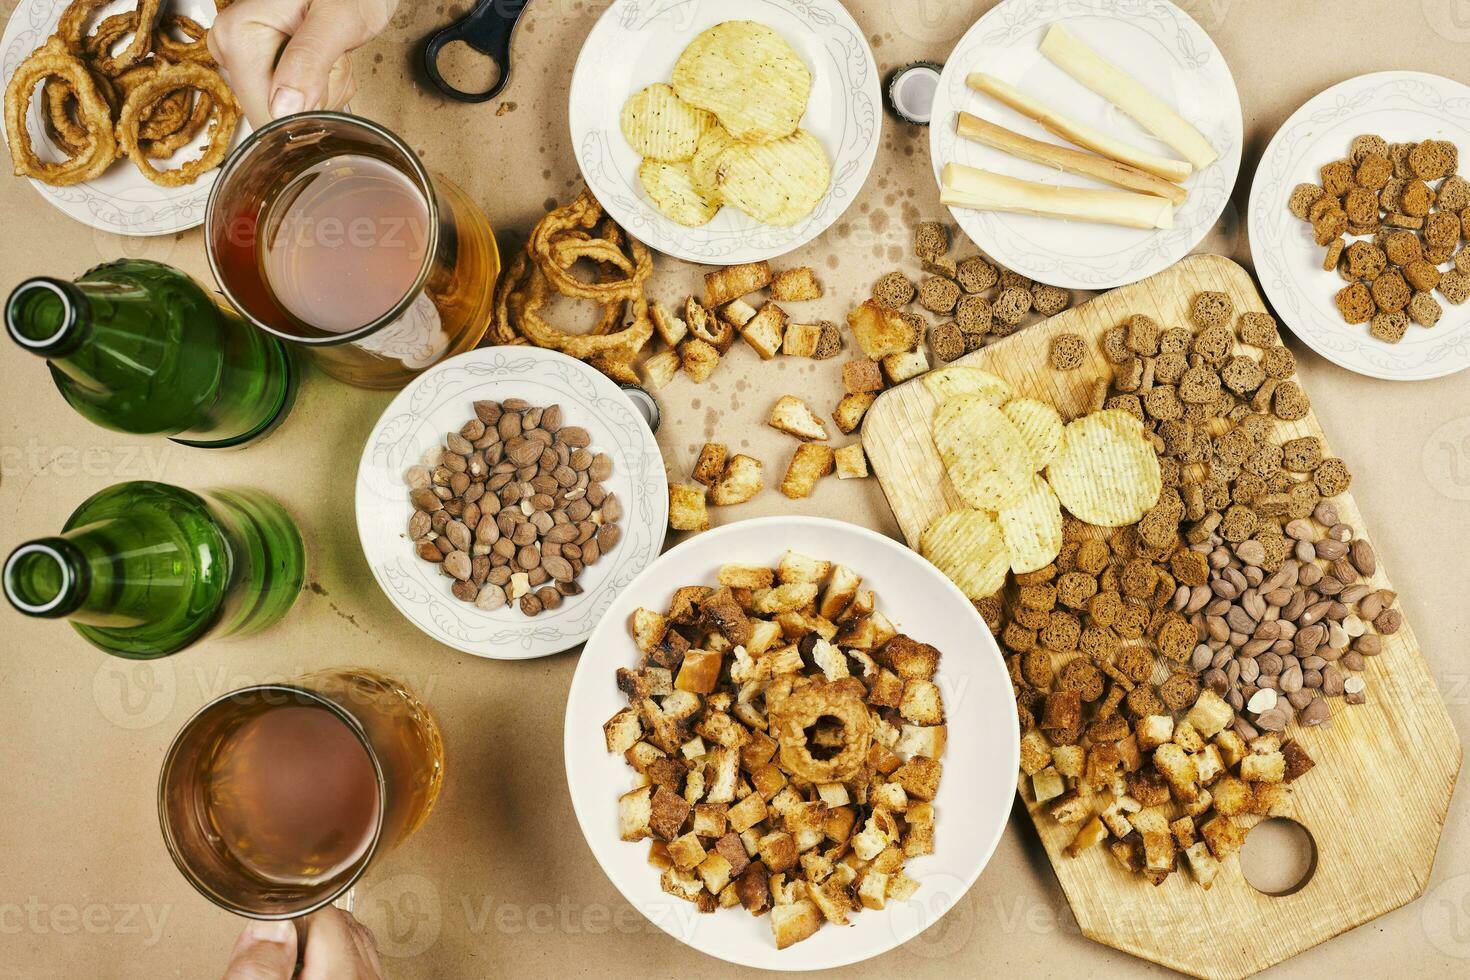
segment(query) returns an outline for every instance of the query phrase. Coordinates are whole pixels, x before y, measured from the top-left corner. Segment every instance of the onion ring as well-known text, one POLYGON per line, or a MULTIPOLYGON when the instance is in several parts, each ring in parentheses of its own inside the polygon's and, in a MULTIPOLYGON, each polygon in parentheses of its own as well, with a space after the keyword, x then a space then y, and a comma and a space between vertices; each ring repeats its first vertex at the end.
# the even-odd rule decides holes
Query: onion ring
POLYGON ((61 39, 54 36, 20 63, 7 84, 4 101, 5 123, 14 170, 17 175, 28 176, 54 186, 66 186, 84 182, 100 175, 116 159, 118 147, 111 123, 111 110, 85 65, 69 50, 61 39), (68 84, 76 101, 80 118, 87 127, 85 146, 61 163, 44 163, 35 154, 26 117, 37 83, 49 77, 59 77, 68 84))
POLYGON ((630 236, 628 240, 633 257, 633 270, 625 280, 608 283, 586 284, 549 259, 554 240, 559 233, 576 228, 590 229, 604 218, 603 208, 585 188, 572 204, 548 213, 534 229, 527 249, 544 275, 563 295, 603 302, 619 299, 630 299, 642 292, 642 284, 650 277, 652 270, 652 257, 645 245, 630 236))
POLYGON ((155 29, 153 47, 159 56, 171 62, 192 61, 212 66, 216 64, 208 48, 208 30, 192 19, 183 15, 170 12, 161 16, 155 29), (169 31, 176 31, 188 40, 181 41, 176 39, 169 31))
MULTIPOLYGON (((172 148, 163 153, 149 152, 150 157, 166 157, 179 147, 190 141, 201 130, 208 115, 207 106, 202 119, 197 104, 191 103, 191 90, 180 89, 157 99, 143 114, 139 140, 149 144, 157 141, 172 139, 172 148), (179 140, 179 133, 189 129, 188 135, 179 140)), ((116 79, 124 103, 130 93, 145 81, 158 73, 161 62, 148 60, 125 71, 116 79)))
POLYGON ((108 4, 111 0, 72 0, 62 13, 55 34, 73 54, 80 56, 85 52, 85 31, 86 23, 93 13, 108 4))
POLYGON ((205 172, 219 166, 227 154, 241 115, 239 104, 221 76, 211 68, 192 62, 178 64, 163 63, 155 75, 143 81, 129 93, 122 107, 116 128, 118 145, 148 180, 163 186, 181 186, 192 182, 205 172), (197 90, 210 96, 213 104, 210 108, 209 142, 201 156, 174 170, 160 171, 150 163, 146 150, 140 143, 139 128, 143 114, 158 98, 182 88, 197 90))
POLYGON ((846 781, 859 773, 866 762, 872 735, 872 721, 866 706, 857 693, 839 683, 815 681, 810 685, 794 691, 767 709, 778 741, 782 768, 799 777, 817 783, 846 781), (830 759, 817 759, 812 754, 804 731, 828 716, 841 723, 842 745, 830 759))
MULTIPOLYGON (((85 147, 87 140, 87 128, 72 114, 76 107, 75 96, 67 82, 58 76, 52 76, 43 83, 42 94, 46 111, 44 116, 47 132, 53 142, 69 156, 74 156, 85 147)), ((114 116, 120 101, 120 92, 111 78, 90 71, 92 79, 109 107, 110 113, 114 116)))

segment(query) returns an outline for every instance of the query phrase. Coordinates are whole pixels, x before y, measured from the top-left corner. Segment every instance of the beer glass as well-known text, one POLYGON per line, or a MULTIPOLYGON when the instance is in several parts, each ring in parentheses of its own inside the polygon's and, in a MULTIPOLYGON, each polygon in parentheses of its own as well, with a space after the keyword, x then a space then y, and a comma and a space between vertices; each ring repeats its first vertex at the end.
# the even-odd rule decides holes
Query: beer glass
POLYGON ((402 683, 367 668, 341 668, 314 673, 289 683, 256 685, 223 696, 202 707, 184 726, 166 753, 159 782, 158 805, 164 841, 176 866, 196 889, 225 910, 256 919, 285 919, 306 915, 335 901, 359 879, 376 858, 408 838, 428 817, 441 788, 444 748, 437 723, 427 707, 402 683))

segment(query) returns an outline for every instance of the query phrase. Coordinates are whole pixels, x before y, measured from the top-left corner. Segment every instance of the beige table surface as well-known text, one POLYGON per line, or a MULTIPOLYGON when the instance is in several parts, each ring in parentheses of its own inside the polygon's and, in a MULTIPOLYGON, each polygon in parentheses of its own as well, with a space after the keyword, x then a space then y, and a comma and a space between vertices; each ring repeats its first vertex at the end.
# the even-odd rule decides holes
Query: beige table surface
MULTIPOLYGON (((520 664, 478 660, 425 640, 381 596, 359 554, 350 493, 361 442, 389 397, 310 377, 292 419, 260 447, 218 456, 99 431, 65 408, 39 363, 6 344, 0 352, 0 549, 55 530, 83 497, 119 480, 157 478, 190 486, 255 484, 279 496, 299 518, 311 547, 309 587, 285 623, 253 641, 210 643, 144 666, 104 657, 60 624, 0 613, 0 977, 217 977, 241 922, 211 907, 174 872, 160 840, 153 801, 157 767, 170 736, 202 701, 236 687, 339 664, 364 664, 402 675, 434 705, 445 731, 448 773, 444 794, 425 830, 371 872, 355 897, 397 977, 666 975, 732 977, 738 971, 683 946, 642 920, 597 868, 573 817, 561 767, 563 705, 576 654, 520 664)), ((1470 604, 1465 601, 1470 540, 1470 375, 1399 386, 1355 376, 1298 349, 1304 380, 1335 449, 1359 474, 1354 486, 1459 730, 1470 731, 1470 604)), ((412 43, 461 7, 404 1, 387 34, 356 56, 362 84, 354 108, 403 134, 432 167, 451 175, 481 202, 506 240, 519 241, 547 206, 570 199, 580 185, 566 130, 565 93, 575 53, 606 0, 531 3, 515 44, 516 69, 503 106, 462 106, 427 95, 411 78, 412 43)), ((1298 105, 1328 85, 1365 71, 1416 68, 1465 78, 1470 58, 1470 10, 1454 0, 1291 4, 1257 0, 1193 0, 1185 3, 1230 60, 1245 111, 1246 155, 1232 204, 1203 249, 1250 260, 1242 221, 1253 168, 1271 134, 1298 105)), ((951 914, 905 946, 846 972, 854 976, 946 977, 969 974, 1075 977, 1097 972, 1165 973, 1081 937, 1025 816, 1019 810, 988 869, 951 914)), ((1470 971, 1470 825, 1462 792, 1455 802, 1426 897, 1277 967, 1279 975, 1443 975, 1470 971)), ((794 258, 816 265, 829 286, 826 316, 836 319, 906 244, 911 221, 941 214, 923 132, 886 119, 880 156, 860 198, 837 227, 794 258)), ((837 362, 759 361, 743 346, 704 388, 682 381, 666 391, 661 444, 673 473, 684 475, 701 441, 715 436, 784 468, 790 442, 760 424, 772 398, 800 385, 829 407, 840 390, 837 362)), ((207 279, 200 234, 132 241, 93 231, 54 212, 22 179, 0 179, 0 288, 36 272, 69 277, 122 254, 168 261, 207 279)), ((851 5, 883 71, 916 58, 943 60, 963 29, 992 4, 949 0, 869 0, 851 5)), ((746 506, 714 513, 718 522, 780 512, 835 515, 897 533, 877 481, 827 480, 809 501, 789 502, 771 489, 746 506)), ((678 301, 696 280, 693 269, 662 260, 656 294, 678 301)))

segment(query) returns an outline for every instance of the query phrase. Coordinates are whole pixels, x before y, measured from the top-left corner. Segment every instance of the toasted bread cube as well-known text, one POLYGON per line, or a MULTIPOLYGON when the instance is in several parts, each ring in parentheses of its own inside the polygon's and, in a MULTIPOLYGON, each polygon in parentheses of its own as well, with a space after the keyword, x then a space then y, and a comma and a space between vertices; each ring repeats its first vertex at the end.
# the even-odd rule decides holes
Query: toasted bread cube
POLYGON ((772 427, 803 440, 827 440, 827 433, 823 423, 801 399, 792 395, 783 395, 778 399, 769 416, 768 424, 772 427))
POLYGON ((877 675, 869 685, 868 703, 876 707, 897 708, 901 702, 905 682, 894 673, 886 669, 880 669, 877 675))
POLYGON ((883 390, 884 384, 881 369, 879 363, 868 358, 858 358, 844 363, 842 371, 845 394, 873 394, 883 390))
POLYGON ((726 444, 709 442, 704 444, 691 474, 695 481, 707 487, 712 487, 717 483, 725 468, 727 452, 726 444))
POLYGON ((730 881, 732 868, 730 862, 719 853, 710 852, 697 864, 697 872, 709 893, 718 894, 722 892, 730 881))
POLYGON ((673 864, 667 850, 667 844, 663 841, 654 838, 650 844, 648 863, 662 870, 671 868, 673 864))
POLYGON ((1021 737, 1020 764, 1021 771, 1026 775, 1033 775, 1052 764, 1055 752, 1046 738, 1038 729, 1033 728, 1026 731, 1021 737))
POLYGON ((1218 747, 1214 743, 1204 747, 1203 751, 1196 753, 1194 757, 1197 773, 1197 779, 1201 785, 1208 785, 1212 783, 1224 773, 1225 769, 1218 747))
POLYGON ((766 818, 768 811, 764 797, 758 792, 754 792, 728 808, 726 814, 727 821, 732 830, 737 833, 743 833, 766 818))
POLYGON ((833 413, 833 418, 840 432, 850 434, 858 429, 866 412, 876 400, 876 396, 870 393, 848 393, 840 399, 833 413))
POLYGON ((907 810, 908 806, 907 795, 901 784, 894 782, 889 782, 878 785, 870 792, 869 804, 873 806, 880 806, 891 811, 900 812, 907 810))
POLYGON ((1266 817, 1288 816, 1291 812, 1291 790, 1289 785, 1283 782, 1258 782, 1254 784, 1252 812, 1266 817))
POLYGON ((705 770, 701 767, 697 767, 688 771, 684 779, 683 797, 691 806, 695 805, 705 793, 705 770))
POLYGON ((777 765, 768 764, 751 772, 750 776, 752 785, 758 794, 767 800, 774 798, 787 784, 787 778, 777 765))
POLYGON ((1086 789, 1092 792, 1101 792, 1113 784, 1114 778, 1121 769, 1121 758, 1116 746, 1112 743, 1096 743, 1088 753, 1087 764, 1083 782, 1086 789))
POLYGON ((940 657, 939 651, 931 645, 918 642, 905 635, 899 634, 883 644, 873 657, 878 663, 892 670, 904 679, 932 679, 937 669, 940 657))
POLYGON ((1164 715, 1149 715, 1138 721, 1135 732, 1139 749, 1145 753, 1171 741, 1173 737, 1174 723, 1172 716, 1164 715))
POLYGON ((1055 768, 1050 766, 1032 775, 1033 794, 1038 804, 1044 803, 1062 796, 1066 791, 1065 781, 1055 768))
POLYGON ((771 294, 774 299, 782 301, 806 301, 818 299, 823 295, 822 287, 813 269, 807 265, 780 271, 774 274, 771 285, 771 294))
POLYGON ((762 360, 772 359, 780 351, 788 318, 786 313, 774 303, 767 303, 740 328, 741 337, 755 350, 762 360))
POLYGON ((792 644, 770 651, 762 659, 762 664, 768 664, 770 673, 774 677, 784 674, 793 674, 799 672, 803 666, 802 659, 798 645, 792 644))
POLYGON ((847 806, 851 801, 849 793, 845 785, 839 782, 817 784, 817 791, 819 799, 829 807, 847 806))
POLYGON ((1208 845, 1203 841, 1195 841, 1183 851, 1190 874, 1203 889, 1209 890, 1219 871, 1219 864, 1211 854, 1208 845))
POLYGON ((763 864, 774 873, 788 870, 796 864, 799 852, 795 838, 789 833, 782 831, 774 831, 761 837, 758 844, 759 853, 763 864))
POLYGON ((787 470, 780 487, 782 493, 790 499, 802 499, 809 496, 820 478, 831 473, 835 465, 835 452, 830 446, 813 443, 805 443, 798 447, 787 470))
POLYGON ((889 354, 905 352, 913 349, 919 340, 914 324, 897 311, 884 306, 873 299, 869 299, 849 312, 847 319, 849 327, 858 345, 869 358, 877 360, 889 354))
POLYGON ((823 919, 819 911, 813 903, 804 899, 790 904, 774 906, 770 911, 771 926, 778 950, 787 948, 815 934, 821 926, 823 919))
POLYGON ((746 650, 753 656, 761 656, 781 639, 781 629, 777 623, 767 620, 755 620, 752 624, 751 636, 745 645, 746 650))
POLYGON ((846 843, 851 836, 856 822, 856 811, 850 806, 830 807, 825 817, 822 830, 828 839, 841 843, 846 843))
POLYGON ((636 609, 631 618, 631 627, 634 640, 639 650, 646 655, 651 655, 663 639, 668 627, 668 622, 665 617, 651 610, 641 607, 636 609))
POLYGON ((1052 763, 1060 774, 1070 780, 1080 779, 1085 766, 1086 750, 1082 745, 1060 745, 1052 749, 1052 763))
POLYGON ((640 772, 644 772, 657 759, 666 758, 666 753, 646 741, 639 741, 623 753, 630 765, 640 772))
POLYGON ((751 772, 756 771, 768 764, 775 754, 778 748, 778 743, 771 737, 760 731, 751 731, 749 739, 740 747, 741 766, 751 772))
POLYGON ((737 299, 725 305, 719 313, 722 319, 736 329, 742 328, 757 316, 757 309, 742 300, 737 299))
POLYGON ((938 687, 931 680, 913 679, 906 682, 899 710, 902 717, 916 724, 925 725, 941 725, 945 719, 942 697, 938 687))
POLYGON ((705 650, 691 649, 685 656, 682 665, 675 682, 675 689, 698 694, 708 694, 715 690, 723 660, 722 654, 705 650))
MULTIPOLYGON (((818 876, 819 873, 807 871, 808 880, 807 897, 818 909, 825 920, 837 925, 849 925, 848 913, 850 909, 849 900, 842 889, 834 887, 830 888, 818 883, 825 875, 818 876)), ((813 857, 819 862, 823 860, 819 855, 811 854, 803 856, 804 860, 808 857, 813 857)))
POLYGON ((1291 782, 1300 777, 1315 766, 1315 762, 1301 745, 1300 743, 1293 740, 1283 744, 1282 751, 1285 762, 1284 782, 1291 782))
POLYGON ((1227 728, 1234 721, 1234 712, 1230 705, 1217 694, 1208 688, 1203 688, 1195 703, 1187 713, 1186 719, 1204 738, 1211 738, 1227 728))
POLYGON ((720 360, 720 352, 714 345, 696 337, 691 337, 683 341, 678 348, 683 369, 695 383, 703 383, 712 375, 720 360))
POLYGON ((1233 769, 1247 753, 1246 745, 1237 732, 1231 730, 1227 730, 1217 733, 1214 737, 1214 743, 1218 749, 1224 766, 1228 769, 1233 769))
POLYGON ((932 801, 937 793, 943 767, 940 761, 916 755, 892 773, 893 780, 901 785, 912 800, 932 801))
POLYGON ((1066 846, 1065 851, 1070 857, 1076 857, 1086 850, 1102 842, 1107 836, 1107 831, 1099 817, 1095 816, 1085 824, 1079 830, 1072 842, 1066 846))
POLYGON ((681 746, 680 753, 685 759, 692 760, 699 759, 708 753, 709 748, 703 740, 697 736, 692 737, 681 746))
POLYGON ((605 723, 603 727, 608 752, 625 752, 640 740, 643 733, 642 726, 637 713, 631 708, 623 708, 605 723))
POLYGON ((1200 833, 1217 861, 1223 862, 1239 850, 1244 841, 1246 832, 1245 828, 1236 824, 1227 816, 1220 815, 1204 824, 1200 829, 1200 833))
POLYGON ((1184 803, 1197 798, 1199 790, 1196 767, 1192 756, 1176 743, 1169 743, 1156 749, 1153 758, 1154 765, 1167 781, 1175 797, 1184 803))
POLYGON ((1068 730, 1078 727, 1081 722, 1081 701, 1077 691, 1065 690, 1055 690, 1046 695, 1040 727, 1045 730, 1068 730))
POLYGON ((840 650, 819 637, 811 648, 811 656, 816 667, 821 670, 827 681, 832 682, 838 681, 850 676, 850 671, 846 657, 840 650))
POLYGON ((732 831, 723 835, 715 844, 714 851, 724 857, 731 867, 730 874, 732 878, 741 876, 750 863, 750 857, 747 853, 739 835, 732 831))
POLYGON ((706 852, 698 837, 693 831, 679 837, 668 843, 668 853, 675 867, 686 870, 696 867, 705 859, 706 852))
POLYGON ((770 285, 772 281, 771 271, 766 261, 729 266, 706 274, 704 302, 707 307, 715 308, 770 285))
POLYGON ((901 736, 894 750, 904 757, 923 756, 936 759, 942 757, 947 743, 947 725, 926 726, 906 725, 901 727, 901 736))
POLYGON ((677 484, 669 484, 669 526, 676 530, 697 532, 707 530, 710 526, 705 497, 705 488, 699 485, 677 484))
POLYGON ((759 460, 744 454, 737 454, 726 466, 723 474, 719 480, 711 489, 710 501, 718 506, 728 506, 743 503, 754 497, 763 487, 763 465, 759 460))
POLYGON ((919 883, 901 870, 896 873, 890 875, 886 891, 888 899, 892 901, 908 901, 920 887, 919 883))
POLYGON ((636 841, 651 836, 650 820, 652 816, 651 795, 653 789, 649 786, 644 786, 619 796, 618 806, 620 838, 625 841, 636 841))
POLYGON ((1176 724, 1172 741, 1176 745, 1188 753, 1197 753, 1203 750, 1205 743, 1203 737, 1187 719, 1176 724))
POLYGON ((1134 831, 1129 818, 1129 813, 1137 811, 1137 804, 1129 798, 1119 798, 1112 801, 1103 811, 1101 815, 1101 820, 1112 834, 1120 839, 1126 837, 1134 831), (1131 805, 1131 809, 1126 808, 1131 805))
POLYGON ((1130 775, 1127 780, 1128 793, 1144 807, 1160 806, 1170 801, 1170 787, 1165 778, 1156 769, 1146 769, 1130 775))
POLYGON ((728 883, 719 893, 717 897, 718 904, 720 908, 732 908, 738 906, 740 902, 737 886, 733 883, 728 883))
MULTIPOLYGON (((728 804, 697 804, 694 809, 693 832, 700 837, 711 837, 716 838, 724 836, 726 832, 728 804)), ((719 889, 710 889, 715 892, 719 889)))
POLYGON ((1197 837, 1195 825, 1193 819, 1186 815, 1172 821, 1169 825, 1170 830, 1181 849, 1186 849, 1196 842, 1197 837))
POLYGON ((1285 758, 1279 751, 1264 755, 1250 754, 1241 760, 1240 769, 1240 777, 1249 782, 1282 782, 1285 776, 1285 758))
POLYGON ((656 331, 665 344, 670 348, 676 347, 687 334, 688 330, 686 322, 669 311, 659 301, 652 301, 649 306, 650 318, 656 331))
POLYGON ((1199 817, 1205 814, 1211 807, 1213 803, 1213 798, 1210 790, 1202 788, 1197 799, 1191 802, 1183 804, 1183 809, 1186 814, 1193 817, 1199 817))
POLYGON ((858 889, 858 897, 863 907, 875 910, 880 910, 884 908, 887 900, 887 890, 889 882, 889 875, 878 871, 870 870, 864 874, 858 889))
POLYGON ((690 804, 682 797, 665 786, 659 786, 654 792, 651 802, 649 825, 654 834, 666 841, 671 841, 678 837, 691 810, 690 804))
MULTIPOLYGON (((660 390, 674 379, 682 365, 682 358, 677 350, 667 350, 651 356, 644 361, 640 368, 644 387, 653 391, 660 390)), ((676 321, 682 329, 683 321, 676 321)))
POLYGON ((1118 752, 1120 765, 1125 774, 1137 771, 1142 764, 1142 757, 1135 734, 1130 734, 1129 736, 1114 743, 1118 752))
POLYGON ((729 803, 734 800, 735 790, 739 777, 739 753, 737 748, 721 746, 711 750, 709 757, 709 787, 705 797, 706 801, 712 803, 729 803))
POLYGON ((1223 816, 1233 816, 1251 812, 1254 804, 1254 796, 1252 786, 1235 776, 1227 774, 1219 779, 1212 789, 1216 811, 1223 816))
POLYGON ((1251 740, 1249 744, 1249 754, 1263 755, 1275 753, 1281 750, 1283 743, 1281 735, 1270 732, 1266 732, 1251 740))
POLYGON ((855 443, 837 449, 834 455, 837 477, 842 480, 868 478, 869 470, 865 453, 861 443, 855 443))
POLYGON ((809 582, 788 581, 773 588, 760 590, 754 594, 755 610, 759 614, 772 616, 801 610, 814 602, 817 594, 817 585, 809 582))
POLYGON ((1067 824, 1076 824, 1087 818, 1090 812, 1089 801, 1074 790, 1069 790, 1061 796, 1052 801, 1049 810, 1052 817, 1060 823, 1067 824))
POLYGON ((720 567, 717 573, 717 580, 721 585, 734 589, 740 588, 757 589, 770 587, 774 583, 775 574, 772 569, 762 566, 728 563, 720 567))
POLYGON ((1114 840, 1109 844, 1108 849, 1125 871, 1131 874, 1137 874, 1142 870, 1143 864, 1141 846, 1136 838, 1114 840))
POLYGON ((855 597, 861 583, 861 578, 851 569, 839 563, 830 567, 830 580, 822 593, 818 606, 818 614, 830 620, 836 620, 848 607, 855 597))
POLYGON ((1173 838, 1169 833, 1147 832, 1141 834, 1144 850, 1144 866, 1146 870, 1157 872, 1169 872, 1174 869, 1177 849, 1173 838))
POLYGON ((820 324, 790 322, 786 326, 782 347, 782 353, 788 356, 805 357, 814 357, 820 340, 822 329, 820 324))
POLYGON ((702 881, 693 872, 675 867, 670 867, 663 872, 660 879, 661 888, 667 893, 698 904, 699 900, 705 893, 702 881))
POLYGON ((910 351, 890 353, 883 357, 881 363, 883 372, 890 384, 896 385, 922 374, 930 369, 927 350, 922 346, 910 351))

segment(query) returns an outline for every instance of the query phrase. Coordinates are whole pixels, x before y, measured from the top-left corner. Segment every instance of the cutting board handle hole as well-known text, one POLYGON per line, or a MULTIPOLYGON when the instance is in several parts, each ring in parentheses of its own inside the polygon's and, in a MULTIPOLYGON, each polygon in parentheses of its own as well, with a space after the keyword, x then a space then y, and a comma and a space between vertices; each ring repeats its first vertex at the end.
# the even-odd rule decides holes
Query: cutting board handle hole
POLYGON ((1289 818, 1272 818, 1259 823, 1249 831, 1240 853, 1240 862, 1243 875, 1251 886, 1263 894, 1274 897, 1286 896, 1298 892, 1310 882, 1317 868, 1318 852, 1314 837, 1306 827, 1289 818))

